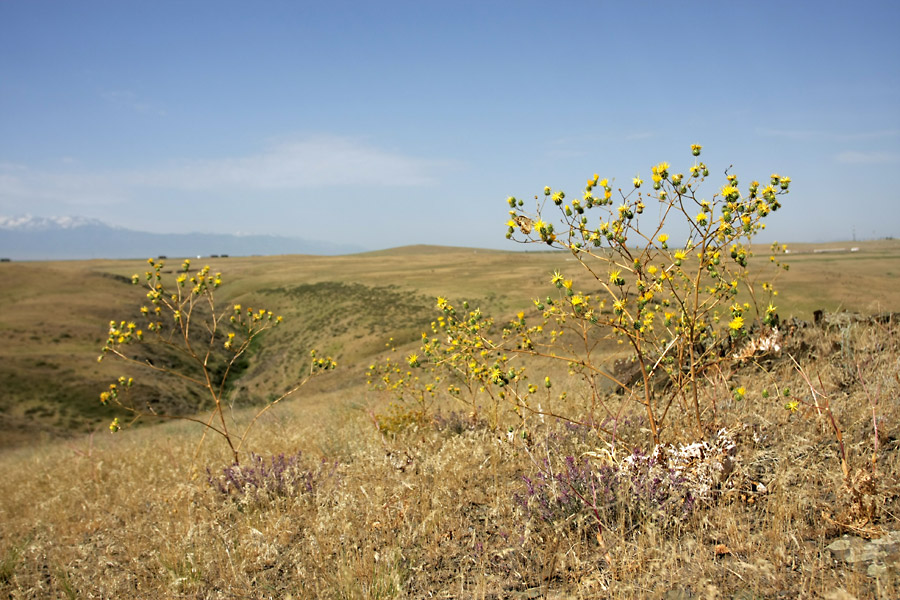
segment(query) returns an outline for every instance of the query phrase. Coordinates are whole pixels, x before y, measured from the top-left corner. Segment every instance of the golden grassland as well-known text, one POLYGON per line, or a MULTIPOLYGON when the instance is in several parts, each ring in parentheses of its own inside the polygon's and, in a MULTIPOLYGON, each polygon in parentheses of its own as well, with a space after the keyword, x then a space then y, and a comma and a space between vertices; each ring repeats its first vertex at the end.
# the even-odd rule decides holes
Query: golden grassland
MULTIPOLYGON (((591 285, 572 256, 558 252, 509 252, 422 246, 338 257, 288 256, 205 259, 215 271, 223 271, 226 283, 219 293, 225 307, 230 302, 264 306, 285 316, 285 326, 266 338, 259 358, 240 381, 242 394, 260 399, 287 390, 298 379, 299 363, 313 346, 336 356, 348 372, 381 350, 392 337, 397 344, 414 340, 435 316, 434 298, 441 294, 456 302, 467 300, 500 320, 530 306, 532 298, 552 293, 548 277, 556 268, 575 280, 576 285, 591 285)), ((142 293, 131 286, 130 275, 147 270, 144 261, 94 261, 0 263, 0 332, 6 341, 0 348, 0 415, 0 448, 68 434, 89 432, 115 415, 96 401, 98 391, 124 373, 118 365, 95 362, 111 319, 137 319, 142 293)), ((858 243, 859 252, 813 254, 814 249, 833 247, 851 248, 851 244, 797 245, 788 257, 792 269, 779 275, 775 285, 782 290, 779 312, 811 321, 814 310, 849 310, 871 313, 900 310, 900 241, 858 243)), ((164 405, 179 406, 198 399, 184 396, 193 392, 159 381, 150 381, 164 405)), ((757 265, 767 262, 768 248, 758 247, 757 265)), ((170 265, 177 268, 181 261, 174 257, 170 265)))
MULTIPOLYGON (((141 299, 128 277, 146 269, 139 261, 0 263, 0 306, 2 410, 0 469, 0 592, 9 598, 308 598, 540 598, 828 597, 893 598, 900 596, 896 570, 877 577, 834 560, 825 547, 844 532, 873 538, 898 529, 900 347, 895 320, 833 316, 824 327, 798 326, 785 342, 784 356, 737 370, 734 380, 747 389, 743 400, 735 400, 728 389, 714 384, 705 393, 718 397, 716 421, 735 436, 737 464, 728 483, 688 514, 634 510, 635 498, 622 491, 598 518, 589 511, 541 516, 522 477, 539 478, 544 460, 598 460, 599 440, 547 418, 526 439, 471 419, 447 399, 435 421, 384 435, 372 421, 391 399, 366 389, 365 369, 391 342, 403 350, 434 317, 434 296, 467 300, 502 319, 529 305, 532 297, 550 292, 549 274, 558 268, 579 283, 579 265, 561 253, 513 253, 455 248, 414 247, 352 256, 328 257, 297 256, 208 259, 211 267, 224 273, 223 302, 264 306, 285 316, 285 326, 269 333, 234 390, 237 396, 262 399, 281 392, 296 379, 297 363, 315 346, 336 356, 340 369, 316 379, 291 400, 268 412, 248 443, 266 461, 282 453, 290 459, 277 479, 272 464, 262 486, 220 492, 230 456, 217 440, 207 440, 195 456, 201 432, 191 423, 154 424, 109 435, 104 426, 112 414, 98 404, 98 393, 121 373, 113 361, 96 362, 110 319, 132 318, 141 299), (841 431, 854 494, 841 470, 840 449, 831 421, 811 407, 786 411, 784 391, 807 402, 812 397, 802 372, 826 395, 841 431), (802 373, 785 355, 796 357, 802 373)), ((814 310, 850 310, 866 315, 900 312, 900 242, 883 241, 835 246, 859 246, 856 252, 812 253, 818 246, 796 246, 777 282, 781 314, 810 321, 814 310)), ((621 435, 624 445, 647 448, 638 410, 628 414, 621 435)), ((152 389, 177 407, 182 390, 154 380, 152 389)), ((687 440, 689 424, 674 418, 668 432, 670 440, 687 440)), ((245 422, 250 414, 238 406, 234 417, 245 422)), ((768 261, 763 247, 755 261, 768 261)), ((604 459, 621 465, 623 456, 604 459)))

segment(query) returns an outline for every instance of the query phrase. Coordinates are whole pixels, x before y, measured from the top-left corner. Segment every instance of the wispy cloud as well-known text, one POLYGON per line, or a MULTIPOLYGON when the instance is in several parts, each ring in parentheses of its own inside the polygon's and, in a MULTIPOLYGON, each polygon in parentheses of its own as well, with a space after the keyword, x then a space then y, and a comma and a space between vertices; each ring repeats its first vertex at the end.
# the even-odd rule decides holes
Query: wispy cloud
POLYGON ((423 159, 384 149, 354 138, 324 135, 277 143, 256 154, 218 159, 187 161, 170 165, 106 172, 77 171, 70 167, 56 172, 28 169, 21 165, 0 164, 0 205, 9 205, 18 201, 54 201, 69 204, 107 204, 125 201, 148 189, 218 194, 228 192, 304 191, 313 188, 341 186, 348 189, 361 186, 392 187, 425 186, 436 182, 441 172, 454 166, 453 162, 423 159))
POLYGON ((16 214, 33 209, 38 204, 71 205, 106 205, 116 203, 127 199, 126 191, 116 184, 112 178, 90 173, 59 173, 31 169, 18 165, 11 168, 5 165, 0 165, 0 208, 5 212, 16 214))
POLYGON ((756 128, 756 134, 765 137, 773 137, 798 141, 828 140, 835 141, 863 141, 885 139, 900 137, 900 129, 891 129, 851 132, 844 132, 820 130, 800 130, 765 128, 756 128))
POLYGON ((153 103, 141 98, 135 93, 129 90, 109 90, 100 93, 102 98, 115 106, 131 110, 140 114, 150 114, 158 116, 166 116, 167 112, 163 109, 153 103))
POLYGON ((636 132, 628 134, 624 137, 626 141, 636 141, 649 139, 655 136, 652 132, 644 131, 642 132, 636 132))
POLYGON ((318 136, 301 140, 282 142, 256 155, 215 160, 207 160, 134 175, 134 183, 183 189, 217 189, 223 187, 238 187, 251 190, 300 189, 308 187, 369 185, 382 186, 421 186, 433 183, 443 163, 408 156, 376 147, 359 140, 333 136, 318 136))
POLYGON ((849 164, 869 164, 873 165, 882 164, 900 164, 900 153, 892 152, 882 152, 872 151, 868 152, 858 151, 845 151, 836 155, 835 160, 840 163, 849 164))

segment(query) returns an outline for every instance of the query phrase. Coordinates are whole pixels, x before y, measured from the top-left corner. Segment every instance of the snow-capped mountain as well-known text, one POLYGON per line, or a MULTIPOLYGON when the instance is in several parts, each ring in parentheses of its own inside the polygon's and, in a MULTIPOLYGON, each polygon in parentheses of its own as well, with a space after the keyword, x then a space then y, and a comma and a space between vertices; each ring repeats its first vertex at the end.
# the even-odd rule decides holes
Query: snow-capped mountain
POLYGON ((0 229, 16 230, 21 231, 44 231, 56 229, 70 229, 90 226, 111 227, 98 220, 75 216, 53 217, 35 217, 30 215, 26 215, 14 217, 8 217, 0 215, 0 229))
POLYGON ((99 220, 80 217, 41 217, 23 216, 9 217, 0 215, 0 258, 15 260, 45 260, 111 258, 144 258, 162 255, 181 257, 216 254, 242 255, 309 254, 329 255, 357 252, 364 250, 359 247, 285 237, 262 235, 192 234, 159 234, 136 231, 108 225, 99 220))

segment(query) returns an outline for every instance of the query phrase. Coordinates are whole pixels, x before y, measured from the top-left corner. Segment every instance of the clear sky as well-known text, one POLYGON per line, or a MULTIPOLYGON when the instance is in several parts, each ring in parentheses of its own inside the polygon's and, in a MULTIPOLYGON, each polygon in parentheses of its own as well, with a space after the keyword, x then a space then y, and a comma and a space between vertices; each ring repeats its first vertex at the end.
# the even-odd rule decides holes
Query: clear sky
POLYGON ((637 173, 649 180, 650 166, 666 159, 679 172, 693 164, 689 145, 698 143, 714 176, 704 189, 711 197, 729 164, 745 184, 775 172, 792 177, 792 189, 764 235, 786 242, 900 236, 900 1, 601 2, 493 1, 190 1, 0 0, 0 216, 85 216, 133 229, 162 232, 273 233, 380 248, 420 243, 517 249, 504 238, 508 195, 530 198, 547 185, 578 195, 593 172, 626 188, 637 173))

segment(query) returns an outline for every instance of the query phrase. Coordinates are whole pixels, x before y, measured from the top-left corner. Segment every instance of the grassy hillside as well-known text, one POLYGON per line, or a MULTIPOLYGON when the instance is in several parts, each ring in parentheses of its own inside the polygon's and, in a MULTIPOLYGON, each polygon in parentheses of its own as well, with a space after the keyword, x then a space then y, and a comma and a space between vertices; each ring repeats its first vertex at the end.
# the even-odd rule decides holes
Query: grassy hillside
MULTIPOLYGON (((285 317, 285 326, 270 333, 239 386, 245 401, 256 401, 290 388, 299 377, 300 362, 313 347, 334 355, 347 369, 332 378, 344 380, 393 338, 396 345, 416 339, 436 315, 433 298, 441 294, 457 301, 468 300, 486 312, 504 318, 529 305, 532 298, 550 293, 549 276, 556 268, 586 287, 591 283, 568 254, 550 252, 505 252, 420 246, 347 256, 287 256, 207 259, 213 270, 225 273, 225 284, 219 293, 224 307, 233 302, 267 307, 285 317)), ((0 415, 0 447, 61 435, 90 432, 116 413, 98 404, 96 395, 124 372, 118 364, 95 363, 110 320, 135 319, 144 294, 130 284, 130 275, 147 270, 144 261, 9 262, 0 264, 0 331, 8 342, 0 348, 0 415)), ((852 310, 869 313, 900 310, 900 241, 859 243, 859 252, 813 253, 824 246, 799 245, 788 258, 792 269, 779 275, 781 313, 811 321, 813 310, 852 310)), ((164 406, 180 405, 192 390, 166 381, 143 379, 164 406)), ((759 248, 758 263, 766 261, 766 249, 759 248)), ((849 249, 850 244, 830 245, 849 249)))
MULTIPOLYGON (((416 247, 344 257, 289 256, 210 259, 211 268, 224 272, 221 302, 272 308, 286 324, 269 332, 234 389, 238 423, 252 418, 241 406, 283 391, 300 377, 298 364, 313 346, 335 355, 341 368, 314 380, 293 399, 265 415, 248 444, 261 457, 230 470, 230 455, 217 440, 198 446, 199 430, 193 423, 163 423, 109 435, 97 394, 122 373, 114 361, 96 362, 110 319, 133 319, 144 295, 130 284, 130 274, 146 270, 138 260, 0 264, 0 329, 8 343, 0 347, 0 428, 3 492, 0 496, 0 595, 8 597, 346 598, 467 597, 490 598, 691 598, 848 597, 897 598, 897 557, 851 566, 826 548, 842 535, 878 539, 900 528, 900 378, 900 340, 894 318, 868 316, 900 311, 900 242, 858 243, 859 251, 815 253, 819 246, 796 247, 777 283, 781 315, 811 321, 813 310, 852 310, 864 316, 831 314, 819 326, 797 326, 780 356, 737 368, 732 379, 747 391, 741 400, 720 382, 707 387, 732 448, 726 473, 711 484, 696 472, 642 471, 627 455, 632 447, 648 453, 646 425, 637 404, 625 405, 616 450, 585 428, 549 418, 534 419, 526 437, 509 415, 496 429, 444 398, 434 419, 384 433, 372 421, 393 398, 366 389, 365 368, 391 344, 403 352, 435 316, 434 297, 441 294, 507 318, 550 290, 549 275, 557 268, 583 285, 577 263, 560 253, 508 253, 455 248, 416 247), (572 491, 602 497, 590 510, 572 491), (797 412, 784 409, 792 397, 802 401, 797 412)), ((145 377, 141 392, 187 410, 191 392, 166 380, 145 377)), ((666 435, 673 441, 692 438, 691 424, 675 414, 666 435)))

